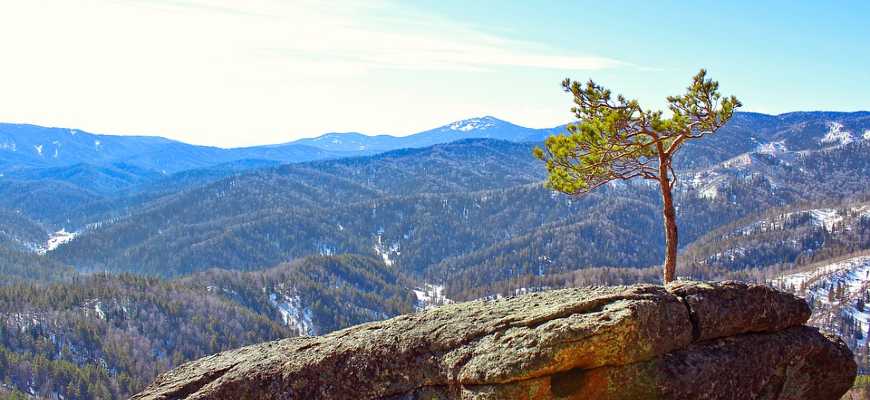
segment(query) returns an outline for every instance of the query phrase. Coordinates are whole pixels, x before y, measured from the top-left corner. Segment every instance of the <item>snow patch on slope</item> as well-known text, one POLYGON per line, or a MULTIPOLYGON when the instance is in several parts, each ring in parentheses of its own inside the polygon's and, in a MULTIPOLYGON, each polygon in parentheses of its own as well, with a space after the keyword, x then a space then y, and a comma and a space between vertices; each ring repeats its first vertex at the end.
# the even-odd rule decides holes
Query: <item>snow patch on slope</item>
POLYGON ((699 193, 699 197, 711 200, 713 200, 717 198, 719 194, 717 185, 709 185, 701 190, 699 193))
MULTIPOLYGON (((859 306, 870 287, 870 256, 864 255, 832 263, 807 271, 781 276, 769 282, 771 286, 792 292, 806 299, 813 309, 813 313, 808 323, 830 333, 842 336, 849 332, 838 332, 838 320, 853 320, 859 332, 865 332, 870 323, 870 306, 859 306)), ((855 335, 854 333, 844 338, 853 351, 866 345, 867 335, 855 335)))
MULTIPOLYGON (((837 277, 850 277, 855 280, 863 276, 866 281, 866 274, 862 275, 862 272, 870 271, 870 256, 861 256, 829 264, 810 270, 786 275, 782 275, 770 281, 771 286, 782 289, 788 289, 793 288, 794 291, 807 293, 812 292, 818 295, 825 295, 827 298, 827 288, 818 288, 819 284, 837 277)), ((856 287, 853 283, 852 287, 856 287)))
POLYGON ((57 231, 50 235, 50 236, 44 245, 37 249, 37 253, 43 255, 49 252, 54 250, 61 245, 69 242, 73 240, 78 234, 78 232, 68 232, 64 229, 60 229, 62 230, 57 231))
POLYGON ((269 298, 270 304, 277 309, 285 325, 296 329, 300 336, 310 336, 316 334, 316 330, 313 321, 313 316, 310 309, 303 307, 300 296, 291 296, 275 293, 270 293, 269 298))
POLYGON ((106 320, 106 316, 104 311, 102 307, 102 303, 99 301, 97 301, 94 306, 94 310, 97 315, 98 318, 102 320, 106 320))
POLYGON ((336 254, 336 252, 335 248, 326 244, 320 244, 317 246, 318 252, 318 254, 322 256, 331 256, 336 254))
POLYGON ((725 162, 721 163, 721 167, 726 168, 737 168, 746 167, 752 164, 752 158, 749 153, 745 153, 735 157, 725 161, 725 162))
POLYGON ((784 141, 778 141, 776 142, 766 143, 760 144, 757 148, 757 153, 764 154, 775 155, 773 154, 783 153, 788 151, 784 141))
POLYGON ((726 259, 731 261, 735 261, 738 258, 746 256, 747 249, 743 247, 737 247, 735 248, 729 248, 723 252, 719 252, 709 257, 708 260, 713 261, 722 260, 726 259))
POLYGON ((713 200, 719 196, 719 188, 727 182, 727 178, 724 176, 714 171, 708 170, 690 174, 685 181, 688 187, 698 191, 698 197, 713 200))
POLYGON ((106 320, 106 314, 103 308, 102 301, 98 298, 89 299, 84 302, 81 307, 87 315, 92 311, 96 314, 97 318, 102 320, 106 320))
POLYGON ((425 286, 412 289, 417 299, 417 303, 416 307, 418 311, 431 309, 442 305, 454 303, 444 295, 444 285, 423 284, 425 286))
MULTIPOLYGON (((833 231, 834 227, 844 221, 844 215, 835 209, 827 208, 820 208, 786 213, 774 218, 765 219, 757 221, 739 228, 732 232, 731 235, 736 235, 747 236, 759 232, 764 232, 784 229, 786 222, 791 218, 805 215, 809 215, 814 225, 822 227, 828 231, 833 231)), ((856 207, 851 210, 857 213, 870 212, 870 210, 864 211, 865 207, 856 207)), ((863 216, 863 214, 858 215, 863 216)))
POLYGON ((836 122, 830 122, 829 125, 829 130, 825 136, 820 140, 820 143, 825 144, 848 144, 854 141, 854 138, 850 132, 842 130, 844 126, 840 123, 836 122))
POLYGON ((833 230, 833 226, 843 221, 843 216, 838 213, 837 210, 831 209, 814 209, 809 211, 809 212, 816 223, 824 228, 829 231, 833 230))
POLYGON ((384 231, 382 227, 378 231, 376 238, 376 242, 373 248, 377 255, 379 255, 387 266, 391 266, 394 264, 394 260, 391 257, 392 254, 397 256, 401 254, 400 249, 399 243, 394 243, 387 246, 386 242, 384 241, 383 236, 384 231))

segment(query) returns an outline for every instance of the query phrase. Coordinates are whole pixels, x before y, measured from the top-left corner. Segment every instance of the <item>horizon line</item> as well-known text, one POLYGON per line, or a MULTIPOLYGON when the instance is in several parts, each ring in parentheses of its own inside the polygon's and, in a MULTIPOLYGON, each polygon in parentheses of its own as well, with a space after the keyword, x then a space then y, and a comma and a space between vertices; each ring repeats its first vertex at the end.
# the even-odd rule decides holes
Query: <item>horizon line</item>
MULTIPOLYGON (((538 130, 557 129, 572 122, 567 122, 553 126, 541 127, 531 127, 517 124, 505 119, 489 115, 470 117, 449 122, 438 126, 409 133, 404 135, 387 133, 380 133, 374 134, 355 131, 328 131, 315 136, 300 138, 284 142, 255 144, 243 146, 223 146, 191 143, 159 134, 123 133, 100 133, 73 127, 41 125, 37 123, 0 121, 0 125, 9 125, 30 126, 47 129, 64 129, 99 136, 126 137, 153 138, 163 139, 179 143, 201 147, 225 149, 240 149, 297 144, 302 141, 312 140, 331 135, 360 135, 371 138, 378 137, 404 138, 450 126, 457 123, 471 120, 488 118, 507 123, 521 128, 538 130)), ((739 114, 754 114, 775 117, 780 117, 785 115, 803 113, 826 113, 845 114, 870 113, 870 109, 865 110, 844 111, 830 110, 801 110, 784 112, 775 114, 753 111, 734 111, 739 114)))

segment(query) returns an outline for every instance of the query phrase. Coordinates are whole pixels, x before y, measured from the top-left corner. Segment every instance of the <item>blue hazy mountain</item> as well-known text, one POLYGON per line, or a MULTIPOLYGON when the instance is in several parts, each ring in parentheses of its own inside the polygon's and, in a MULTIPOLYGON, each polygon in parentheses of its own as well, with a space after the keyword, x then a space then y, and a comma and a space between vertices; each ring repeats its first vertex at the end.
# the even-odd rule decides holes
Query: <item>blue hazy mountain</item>
MULTIPOLYGON (((374 168, 369 179, 388 182, 399 182, 404 170, 420 149, 463 140, 492 139, 515 143, 537 142, 565 128, 538 129, 526 128, 490 116, 459 121, 444 126, 403 137, 385 135, 371 136, 355 133, 330 134, 283 144, 230 149, 192 145, 159 137, 96 135, 73 129, 47 128, 31 125, 0 124, 0 192, 11 195, 0 202, 0 207, 28 210, 38 220, 57 222, 62 213, 54 207, 63 204, 79 204, 90 209, 117 208, 114 201, 97 207, 95 202, 105 198, 129 197, 133 194, 147 194, 133 202, 123 201, 125 209, 160 194, 205 184, 245 171, 291 163, 336 160, 341 162, 313 165, 309 167, 348 166, 342 174, 360 174, 358 167, 374 168), (365 157, 379 155, 381 161, 375 164, 365 162, 365 157)), ((737 113, 729 124, 716 134, 690 144, 678 157, 681 168, 695 169, 709 167, 744 154, 750 159, 766 160, 773 158, 791 162, 803 152, 837 147, 870 140, 870 112, 798 112, 779 115, 737 113)), ((429 158, 437 161, 445 149, 463 149, 471 158, 485 149, 472 141, 463 146, 439 147, 429 158)), ((486 170, 500 167, 497 155, 486 170)), ((477 174, 482 171, 470 168, 468 173, 477 174)), ((430 171, 425 177, 435 179, 430 171)))
POLYGON ((225 149, 214 147, 193 145, 160 137, 101 135, 94 134, 75 129, 42 127, 34 125, 0 123, 0 173, 33 168, 66 167, 82 164, 105 166, 120 163, 165 174, 238 161, 256 159, 289 163, 342 157, 347 155, 302 145, 293 144, 225 149))
POLYGON ((466 139, 480 138, 495 139, 515 142, 538 141, 552 133, 557 132, 560 128, 544 129, 534 129, 521 126, 489 116, 458 121, 433 129, 406 136, 377 135, 371 136, 355 132, 343 133, 329 133, 315 138, 296 140, 292 144, 305 145, 329 151, 356 152, 363 155, 405 148, 419 148, 466 139))
POLYGON ((80 164, 111 168, 122 162, 126 167, 121 169, 137 168, 157 173, 166 174, 246 160, 256 160, 285 163, 293 163, 373 154, 404 148, 419 148, 471 138, 487 138, 518 142, 539 140, 555 130, 527 128, 488 116, 458 121, 441 127, 402 137, 386 135, 370 136, 358 133, 329 133, 316 138, 298 140, 290 143, 227 149, 214 147, 193 145, 157 136, 126 136, 93 134, 78 129, 42 127, 37 125, 0 123, 0 173, 9 176, 11 171, 32 170, 24 175, 55 174, 69 175, 77 172, 56 170, 34 173, 32 169, 43 168, 75 167, 79 170, 86 168, 80 164))

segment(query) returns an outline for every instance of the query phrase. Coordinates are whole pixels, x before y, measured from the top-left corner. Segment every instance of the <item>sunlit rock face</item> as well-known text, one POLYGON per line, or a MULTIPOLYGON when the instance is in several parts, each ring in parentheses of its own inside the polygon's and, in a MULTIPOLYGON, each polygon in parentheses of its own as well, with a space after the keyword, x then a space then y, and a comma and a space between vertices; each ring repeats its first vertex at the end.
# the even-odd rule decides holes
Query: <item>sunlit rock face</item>
POLYGON ((665 287, 645 285, 557 290, 492 301, 451 304, 418 313, 353 327, 324 336, 294 338, 251 346, 200 359, 163 375, 134 399, 581 399, 838 399, 850 387, 857 371, 851 353, 842 341, 804 326, 811 312, 803 300, 769 288, 732 282, 714 283, 682 282, 665 287))

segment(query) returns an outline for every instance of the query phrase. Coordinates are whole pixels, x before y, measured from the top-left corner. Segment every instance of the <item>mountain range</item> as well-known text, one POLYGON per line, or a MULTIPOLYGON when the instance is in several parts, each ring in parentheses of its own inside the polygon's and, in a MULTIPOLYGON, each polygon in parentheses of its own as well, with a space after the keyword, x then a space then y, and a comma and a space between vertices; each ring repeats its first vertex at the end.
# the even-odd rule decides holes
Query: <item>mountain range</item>
POLYGON ((305 145, 329 151, 371 153, 382 152, 405 148, 418 148, 470 138, 481 138, 496 139, 517 142, 537 142, 541 141, 550 134, 564 130, 564 126, 547 129, 535 129, 523 127, 491 116, 487 116, 458 121, 433 129, 405 136, 378 135, 372 136, 354 132, 348 133, 328 133, 315 138, 295 140, 292 144, 305 145))
MULTIPOLYGON (((488 117, 459 121, 436 129, 402 137, 339 133, 273 146, 227 149, 194 146, 159 138, 93 135, 75 130, 0 124, 0 306, 0 365, 51 365, 52 369, 37 385, 9 375, 13 388, 34 394, 90 393, 82 398, 115 398, 129 395, 161 370, 214 351, 282 336, 324 333, 369 320, 380 319, 445 302, 504 296, 556 287, 657 281, 663 246, 658 189, 643 182, 616 182, 580 199, 555 193, 541 185, 547 172, 530 151, 559 128, 529 129, 488 117), (183 332, 205 331, 185 341, 164 332, 179 323, 183 332), (146 366, 121 349, 149 348, 146 366), (66 388, 91 373, 100 387, 66 388), (250 335, 233 339, 248 323, 257 327, 250 335)), ((675 192, 681 239, 679 274, 696 279, 734 278, 764 283, 870 250, 870 113, 801 112, 778 115, 739 113, 718 133, 687 144, 676 159, 679 177, 675 192)), ((843 318, 829 330, 855 334, 854 319, 843 318)), ((840 313, 846 301, 820 304, 817 309, 840 313)), ((861 292, 840 296, 852 303, 864 297, 861 292)))
POLYGON ((0 124, 0 172, 10 175, 21 169, 55 167, 68 167, 83 163, 99 166, 106 166, 120 163, 165 175, 181 171, 249 159, 295 162, 341 157, 351 155, 323 150, 315 147, 293 144, 226 149, 214 147, 192 145, 160 137, 137 136, 99 135, 73 129, 44 127, 25 124, 0 124))
MULTIPOLYGON (((556 261, 583 265, 639 267, 656 263, 658 252, 628 251, 616 238, 636 236, 635 245, 656 248, 660 238, 646 233, 655 229, 656 192, 640 185, 615 186, 581 200, 551 194, 539 185, 546 173, 530 153, 535 142, 509 142, 502 139, 526 140, 545 133, 485 117, 462 121, 406 138, 419 144, 444 134, 446 139, 479 134, 501 139, 469 139, 421 148, 394 150, 374 155, 279 165, 280 161, 243 159, 167 175, 123 162, 18 169, 0 180, 1 205, 49 231, 64 229, 75 234, 75 240, 50 251, 47 258, 88 271, 99 270, 130 271, 170 276, 216 266, 243 269, 255 269, 311 254, 352 252, 390 257, 420 273, 455 269, 463 257, 504 257, 506 242, 536 249, 530 242, 564 229, 616 247, 612 250, 583 256, 574 248, 556 261), (623 219, 618 207, 642 207, 650 218, 623 219), (606 232, 607 219, 621 227, 621 235, 606 232), (480 231, 477 226, 490 224, 501 229, 480 231)), ((689 143, 678 160, 682 171, 680 190, 683 212, 707 222, 684 224, 684 245, 699 235, 758 209, 861 193, 867 157, 862 157, 870 130, 870 113, 793 113, 776 116, 740 112, 723 131, 705 140, 689 143)), ((17 240, 30 248, 45 247, 30 235, 17 240)), ((130 141, 164 143, 165 139, 132 137, 130 141)), ((372 143, 382 142, 383 137, 372 137, 372 143)), ((58 131, 50 128, 49 138, 58 131)))
MULTIPOLYGON (((364 155, 369 155, 396 149, 425 147, 470 138, 489 138, 519 142, 540 140, 555 129, 534 129, 522 127, 489 116, 460 121, 434 129, 401 137, 385 135, 369 136, 357 133, 333 133, 310 139, 303 139, 283 144, 226 149, 214 147, 192 145, 160 137, 140 136, 98 135, 75 129, 42 127, 37 125, 0 123, 0 173, 18 177, 17 171, 30 168, 73 167, 82 168, 81 164, 124 170, 134 175, 151 173, 170 174, 181 171, 247 160, 257 160, 290 163, 364 155)), ((77 172, 54 170, 58 174, 73 174, 77 172)), ((110 175, 116 171, 104 171, 110 175)))

